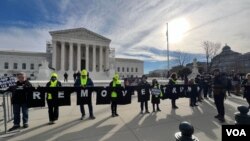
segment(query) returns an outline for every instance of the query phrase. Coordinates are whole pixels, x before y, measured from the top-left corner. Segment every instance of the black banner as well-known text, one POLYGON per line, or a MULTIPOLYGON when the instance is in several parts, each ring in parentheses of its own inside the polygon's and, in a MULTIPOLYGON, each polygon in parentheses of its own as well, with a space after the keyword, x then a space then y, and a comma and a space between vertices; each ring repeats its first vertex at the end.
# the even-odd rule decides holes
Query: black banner
MULTIPOLYGON (((110 87, 84 87, 86 88, 78 87, 48 87, 28 88, 21 88, 17 87, 14 91, 19 94, 23 93, 23 91, 28 92, 27 97, 27 102, 29 107, 41 107, 45 106, 46 93, 51 93, 53 98, 53 102, 60 106, 64 106, 71 105, 71 93, 77 92, 77 105, 82 105, 91 103, 92 97, 93 92, 96 92, 96 105, 110 104, 111 100, 111 92, 116 90, 117 94, 117 104, 123 105, 131 103, 131 95, 133 95, 136 90, 138 94, 138 102, 150 100, 150 92, 151 88, 148 86, 131 86, 129 87, 118 87, 114 88, 110 87)), ((192 96, 197 96, 199 89, 197 85, 176 85, 172 86, 166 85, 161 87, 160 89, 163 94, 162 99, 175 99, 184 97, 188 98, 192 96)), ((18 96, 12 101, 17 104, 20 99, 19 100, 18 96)), ((159 90, 156 91, 159 93, 159 90)))

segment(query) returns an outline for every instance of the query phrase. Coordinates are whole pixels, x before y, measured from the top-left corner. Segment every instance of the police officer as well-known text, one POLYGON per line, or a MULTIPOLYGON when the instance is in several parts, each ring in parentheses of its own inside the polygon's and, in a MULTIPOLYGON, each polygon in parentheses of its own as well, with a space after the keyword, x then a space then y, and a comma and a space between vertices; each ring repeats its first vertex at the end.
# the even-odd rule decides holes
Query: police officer
MULTIPOLYGON (((112 115, 110 116, 114 117, 119 116, 117 112, 117 92, 113 91, 111 93, 111 109, 112 115)), ((109 86, 113 88, 117 87, 121 87, 121 81, 119 79, 119 75, 117 74, 115 74, 113 78, 113 81, 110 82, 109 86)))
MULTIPOLYGON (((54 124, 57 119, 58 121, 59 111, 59 106, 57 105, 55 97, 52 96, 58 93, 47 93, 47 102, 48 106, 49 120, 49 125, 54 124)), ((56 73, 52 73, 51 75, 51 79, 50 80, 46 85, 46 87, 60 87, 62 86, 60 81, 58 81, 58 75, 56 73)))
MULTIPOLYGON (((83 70, 82 70, 80 75, 75 82, 74 86, 77 87, 93 87, 94 85, 92 80, 91 79, 90 77, 89 79, 88 73, 85 69, 83 70)), ((89 118, 91 119, 95 119, 94 115, 93 114, 93 109, 92 102, 91 100, 89 104, 88 102, 89 114, 90 114, 89 118)), ((84 105, 80 105, 80 109, 82 116, 81 115, 81 120, 83 120, 85 116, 85 112, 84 105)))
POLYGON ((214 72, 213 88, 214 98, 215 103, 218 113, 219 114, 215 116, 219 121, 224 122, 225 122, 225 118, 224 117, 225 113, 224 106, 224 99, 226 95, 227 81, 227 79, 225 75, 221 75, 219 69, 215 69, 214 72))
MULTIPOLYGON (((176 73, 172 73, 170 77, 168 85, 169 84, 171 86, 178 84, 177 83, 177 74, 176 73)), ((176 105, 176 99, 178 98, 173 97, 171 100, 172 105, 172 109, 178 109, 178 107, 176 105)))

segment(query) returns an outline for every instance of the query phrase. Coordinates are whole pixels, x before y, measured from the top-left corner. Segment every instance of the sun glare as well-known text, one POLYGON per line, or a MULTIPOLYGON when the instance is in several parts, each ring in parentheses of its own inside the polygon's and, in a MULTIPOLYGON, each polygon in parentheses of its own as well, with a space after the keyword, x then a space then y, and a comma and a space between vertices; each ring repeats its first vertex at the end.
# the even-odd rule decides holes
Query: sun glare
POLYGON ((169 42, 172 43, 176 43, 180 42, 183 38, 185 33, 190 27, 190 25, 187 19, 185 18, 177 18, 179 19, 175 19, 169 22, 168 27, 169 42))

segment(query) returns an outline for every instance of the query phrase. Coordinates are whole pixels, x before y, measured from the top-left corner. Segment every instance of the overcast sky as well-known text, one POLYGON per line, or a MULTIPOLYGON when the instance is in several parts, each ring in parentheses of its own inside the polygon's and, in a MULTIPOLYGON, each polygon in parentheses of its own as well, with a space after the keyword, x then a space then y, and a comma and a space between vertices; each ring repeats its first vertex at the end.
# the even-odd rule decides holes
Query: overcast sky
MULTIPOLYGON (((235 51, 243 53, 250 51, 250 17, 250 0, 52 0, 0 0, 0 50, 15 50, 45 52, 46 41, 52 40, 48 31, 72 28, 83 27, 102 35, 112 40, 110 47, 115 48, 116 52, 116 57, 131 58, 137 58, 145 61, 145 72, 160 68, 166 68, 166 48, 167 44, 166 39, 166 23, 169 23, 169 30, 170 51, 171 59, 175 58, 175 51, 180 51, 189 53, 191 57, 196 57, 200 60, 204 60, 201 43, 207 40, 224 44, 227 43, 235 51)), ((171 65, 176 65, 175 61, 171 61, 171 65)))

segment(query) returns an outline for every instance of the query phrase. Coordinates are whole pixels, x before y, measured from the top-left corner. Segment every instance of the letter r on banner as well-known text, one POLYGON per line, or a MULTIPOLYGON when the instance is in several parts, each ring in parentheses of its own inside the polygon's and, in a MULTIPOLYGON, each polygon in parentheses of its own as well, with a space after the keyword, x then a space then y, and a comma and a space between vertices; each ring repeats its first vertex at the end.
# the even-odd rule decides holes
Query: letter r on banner
POLYGON ((34 91, 33 94, 33 99, 41 99, 40 94, 40 92, 34 91))

